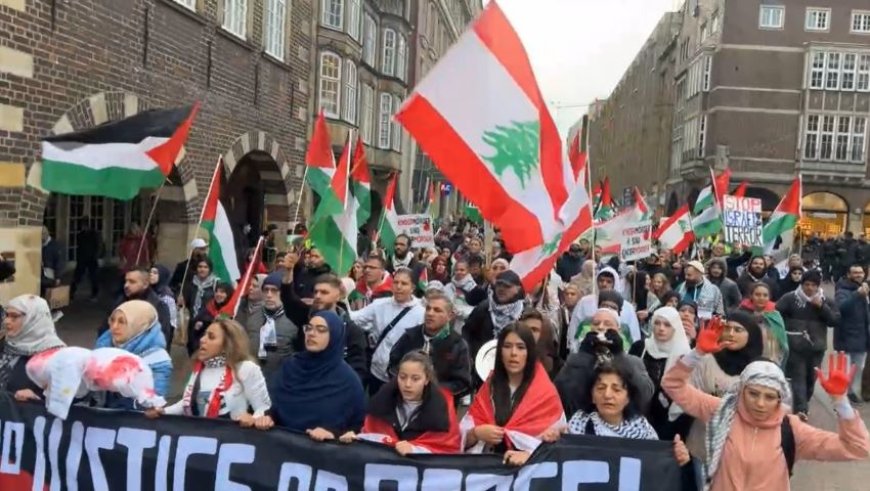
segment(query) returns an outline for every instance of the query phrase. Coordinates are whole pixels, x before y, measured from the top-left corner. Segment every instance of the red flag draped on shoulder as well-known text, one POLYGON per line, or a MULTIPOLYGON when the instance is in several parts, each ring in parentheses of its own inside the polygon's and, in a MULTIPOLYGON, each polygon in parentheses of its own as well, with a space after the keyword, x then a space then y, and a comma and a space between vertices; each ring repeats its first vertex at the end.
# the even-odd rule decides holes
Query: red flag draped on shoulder
POLYGON ((253 259, 248 265, 230 300, 220 309, 220 315, 225 315, 231 318, 235 318, 242 298, 246 296, 251 287, 253 278, 259 268, 262 258, 262 251, 265 238, 261 236, 254 251, 253 259))
MULTIPOLYGON (((452 454, 461 453, 461 440, 456 412, 454 406, 452 393, 444 388, 439 388, 440 393, 444 396, 448 427, 448 431, 428 431, 407 442, 416 447, 414 453, 452 454)), ((392 425, 381 419, 368 414, 361 432, 358 436, 361 440, 373 441, 394 447, 400 440, 392 425)))

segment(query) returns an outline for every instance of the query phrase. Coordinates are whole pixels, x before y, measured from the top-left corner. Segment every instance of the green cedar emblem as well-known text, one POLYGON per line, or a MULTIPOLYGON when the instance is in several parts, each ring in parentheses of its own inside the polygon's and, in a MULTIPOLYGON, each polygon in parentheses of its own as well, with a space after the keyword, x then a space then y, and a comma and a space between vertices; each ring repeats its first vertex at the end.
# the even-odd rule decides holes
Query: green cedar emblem
POLYGON ((561 241, 563 233, 558 233, 552 240, 543 244, 541 253, 543 257, 548 257, 556 252, 561 241))
POLYGON ((511 170, 518 178, 523 189, 531 177, 532 173, 538 169, 540 161, 540 125, 538 121, 512 122, 510 126, 496 126, 495 130, 484 132, 483 141, 495 150, 495 155, 482 157, 490 164, 497 175, 501 178, 506 170, 511 170))

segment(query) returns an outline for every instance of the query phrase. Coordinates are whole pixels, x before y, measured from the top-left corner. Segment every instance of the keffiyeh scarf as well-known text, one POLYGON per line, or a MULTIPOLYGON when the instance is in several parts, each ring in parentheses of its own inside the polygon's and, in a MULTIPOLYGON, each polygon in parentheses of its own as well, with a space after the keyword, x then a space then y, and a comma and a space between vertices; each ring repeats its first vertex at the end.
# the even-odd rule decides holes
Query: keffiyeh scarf
POLYGON ((613 426, 602 419, 597 412, 587 413, 579 410, 571 419, 568 426, 570 434, 586 434, 586 428, 591 423, 595 431, 595 436, 616 437, 630 439, 642 439, 657 440, 658 436, 656 432, 644 416, 637 416, 630 419, 624 420, 617 426, 613 426))
POLYGON ((494 337, 497 337, 501 330, 518 320, 524 308, 524 299, 520 298, 512 302, 505 304, 497 304, 492 289, 488 293, 490 315, 493 325, 494 337))
POLYGON ((782 371, 776 364, 769 361, 757 361, 749 364, 741 374, 739 380, 723 397, 713 416, 707 424, 705 441, 707 460, 705 467, 705 489, 709 489, 714 475, 718 469, 724 447, 734 419, 737 414, 740 395, 744 387, 748 385, 758 385, 776 390, 781 396, 782 405, 791 406, 791 389, 782 371))
POLYGON ((201 311, 204 295, 206 290, 214 288, 218 282, 218 278, 211 274, 203 280, 198 276, 193 276, 192 283, 196 290, 193 301, 193 315, 197 314, 201 311))
POLYGON ((801 309, 805 308, 807 304, 811 303, 816 300, 820 298, 823 303, 825 300, 824 294, 821 287, 814 296, 810 297, 809 298, 800 286, 795 290, 796 306, 801 309))
POLYGON ((195 364, 190 378, 183 394, 183 410, 185 415, 190 416, 203 416, 207 418, 216 418, 220 415, 220 411, 223 395, 226 391, 233 383, 233 373, 231 368, 227 365, 225 356, 218 356, 202 362, 199 362, 195 364), (204 368, 225 368, 218 385, 210 392, 208 403, 204 409, 205 414, 201 414, 200 408, 196 407, 196 399, 200 390, 200 385, 201 375, 204 368))
POLYGON ((275 310, 269 310, 264 307, 263 312, 265 317, 265 321, 263 325, 260 329, 258 352, 258 356, 261 360, 265 360, 267 356, 267 351, 266 347, 273 347, 277 344, 276 319, 277 319, 284 315, 284 308, 282 306, 275 310))

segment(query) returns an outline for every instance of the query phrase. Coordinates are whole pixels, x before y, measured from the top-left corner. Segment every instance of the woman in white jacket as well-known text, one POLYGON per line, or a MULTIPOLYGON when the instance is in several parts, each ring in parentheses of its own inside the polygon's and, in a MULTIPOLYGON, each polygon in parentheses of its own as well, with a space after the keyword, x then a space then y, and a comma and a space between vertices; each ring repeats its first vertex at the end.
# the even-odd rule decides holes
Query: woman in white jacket
POLYGON ((371 376, 368 383, 369 394, 375 394, 381 386, 389 380, 388 368, 391 349, 407 330, 423 324, 425 309, 420 300, 412 295, 415 288, 413 271, 407 268, 399 268, 393 274, 392 297, 377 299, 363 309, 349 313, 351 320, 368 333, 369 346, 373 351, 371 362, 371 376))

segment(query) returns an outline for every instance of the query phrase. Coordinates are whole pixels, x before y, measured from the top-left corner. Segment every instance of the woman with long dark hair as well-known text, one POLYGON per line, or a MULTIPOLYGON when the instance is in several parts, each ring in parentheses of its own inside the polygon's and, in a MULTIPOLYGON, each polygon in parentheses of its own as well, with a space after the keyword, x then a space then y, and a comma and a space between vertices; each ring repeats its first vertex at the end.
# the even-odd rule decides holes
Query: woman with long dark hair
POLYGON ((504 328, 499 334, 497 340, 497 353, 494 369, 477 394, 468 412, 460 423, 460 430, 463 440, 463 448, 472 453, 488 452, 503 455, 505 463, 511 465, 523 465, 542 440, 542 436, 550 430, 564 428, 566 420, 560 399, 544 368, 537 359, 534 335, 529 329, 515 323, 504 328))
POLYGON ((749 296, 741 302, 739 309, 754 316, 762 330, 764 345, 763 356, 768 359, 778 364, 781 368, 785 366, 788 356, 789 346, 783 317, 776 309, 775 303, 771 300, 773 293, 770 286, 764 282, 756 282, 749 287, 749 296))

